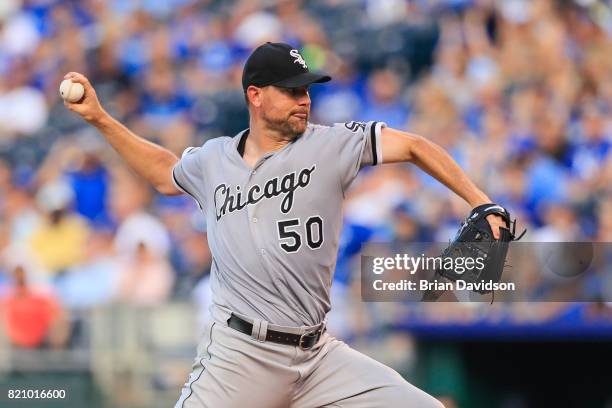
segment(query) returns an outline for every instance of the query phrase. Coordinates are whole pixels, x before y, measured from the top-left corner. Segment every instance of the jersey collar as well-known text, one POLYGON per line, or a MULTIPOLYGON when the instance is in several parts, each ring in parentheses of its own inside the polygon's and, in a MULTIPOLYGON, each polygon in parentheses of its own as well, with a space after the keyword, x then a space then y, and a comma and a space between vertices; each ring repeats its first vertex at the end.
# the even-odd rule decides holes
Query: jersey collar
MULTIPOLYGON (((231 154, 238 153, 238 157, 242 163, 246 166, 246 163, 243 158, 245 152, 245 148, 247 139, 250 132, 250 127, 238 133, 235 137, 233 137, 232 149, 234 153, 231 154)), ((279 153, 303 138, 306 134, 312 131, 310 122, 307 127, 306 131, 297 138, 282 148, 277 151, 266 154, 262 159, 266 159, 273 156, 278 153, 279 153)))
POLYGON ((238 135, 238 141, 237 150, 240 156, 243 157, 244 155, 246 142, 250 129, 248 128, 242 132, 243 133, 238 135))

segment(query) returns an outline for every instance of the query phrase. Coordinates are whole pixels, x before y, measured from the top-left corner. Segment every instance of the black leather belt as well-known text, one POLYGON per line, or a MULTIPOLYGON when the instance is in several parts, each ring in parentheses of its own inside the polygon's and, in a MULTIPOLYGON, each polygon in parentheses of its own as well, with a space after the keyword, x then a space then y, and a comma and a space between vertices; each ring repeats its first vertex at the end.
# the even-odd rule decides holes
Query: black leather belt
MULTIPOLYGON (((325 328, 311 332, 305 333, 301 335, 271 330, 268 329, 266 335, 266 341, 289 345, 297 346, 305 350, 312 348, 318 341, 325 330, 325 328)), ((252 335, 253 324, 246 321, 235 315, 232 315, 228 320, 228 325, 229 327, 248 335, 252 335)))

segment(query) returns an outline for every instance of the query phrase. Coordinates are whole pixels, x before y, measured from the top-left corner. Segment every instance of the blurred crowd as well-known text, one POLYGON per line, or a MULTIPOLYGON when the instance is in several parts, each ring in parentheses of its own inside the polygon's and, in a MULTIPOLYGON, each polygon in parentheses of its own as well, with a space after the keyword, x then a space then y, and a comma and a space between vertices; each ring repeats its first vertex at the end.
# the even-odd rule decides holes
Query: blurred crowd
MULTIPOLYGON (((52 345, 70 342, 65 323, 75 311, 114 301, 152 307, 171 299, 195 299, 206 305, 206 280, 211 260, 203 217, 190 197, 161 197, 130 172, 96 132, 64 107, 57 90, 64 73, 76 70, 88 76, 107 110, 137 133, 180 155, 184 148, 221 135, 233 135, 249 125, 240 84, 243 62, 254 47, 268 40, 289 42, 301 50, 311 70, 327 70, 335 81, 311 88, 313 123, 376 120, 429 138, 447 149, 473 179, 497 202, 507 206, 533 241, 612 241, 612 9, 609 2, 598 0, 318 0, 314 1, 126 0, 3 0, 0 6, 0 288, 4 324, 15 343, 30 348, 50 341, 44 334, 53 330, 52 345), (22 316, 36 316, 34 326, 22 316)), ((339 310, 355 283, 355 260, 363 244, 372 241, 448 241, 467 212, 467 204, 411 165, 392 165, 363 170, 347 199, 335 290, 339 310)))

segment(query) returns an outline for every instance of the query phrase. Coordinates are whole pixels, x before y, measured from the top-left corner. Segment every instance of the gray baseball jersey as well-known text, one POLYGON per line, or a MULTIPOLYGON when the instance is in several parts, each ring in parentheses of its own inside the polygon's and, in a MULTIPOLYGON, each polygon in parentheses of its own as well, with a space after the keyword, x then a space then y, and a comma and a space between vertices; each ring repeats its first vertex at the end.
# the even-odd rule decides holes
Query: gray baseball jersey
POLYGON ((205 215, 210 248, 213 256, 211 279, 213 303, 249 317, 267 320, 273 324, 288 326, 315 325, 323 320, 330 309, 330 291, 342 224, 342 204, 345 192, 361 167, 382 163, 380 133, 385 124, 380 122, 351 122, 330 126, 309 124, 304 134, 279 150, 265 155, 251 169, 239 154, 238 145, 248 134, 248 129, 233 137, 221 137, 210 140, 200 147, 187 149, 172 171, 175 185, 195 199, 205 215))

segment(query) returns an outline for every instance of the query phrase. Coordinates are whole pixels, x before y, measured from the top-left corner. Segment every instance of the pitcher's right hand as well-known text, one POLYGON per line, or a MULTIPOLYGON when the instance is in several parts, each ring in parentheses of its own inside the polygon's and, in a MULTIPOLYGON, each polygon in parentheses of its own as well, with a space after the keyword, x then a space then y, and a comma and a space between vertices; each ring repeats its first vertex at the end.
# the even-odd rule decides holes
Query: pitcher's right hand
POLYGON ((93 124, 102 118, 107 114, 101 105, 97 96, 95 90, 89 81, 84 75, 77 72, 69 72, 64 77, 64 79, 69 79, 73 82, 82 84, 84 88, 84 97, 79 102, 73 103, 67 101, 63 101, 65 106, 72 111, 77 113, 86 121, 93 124))

